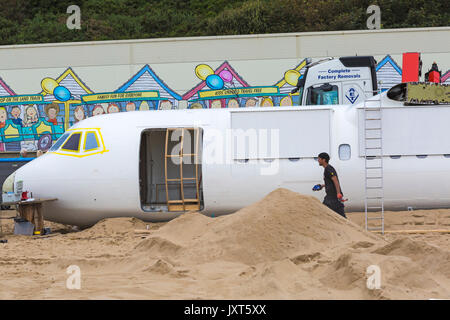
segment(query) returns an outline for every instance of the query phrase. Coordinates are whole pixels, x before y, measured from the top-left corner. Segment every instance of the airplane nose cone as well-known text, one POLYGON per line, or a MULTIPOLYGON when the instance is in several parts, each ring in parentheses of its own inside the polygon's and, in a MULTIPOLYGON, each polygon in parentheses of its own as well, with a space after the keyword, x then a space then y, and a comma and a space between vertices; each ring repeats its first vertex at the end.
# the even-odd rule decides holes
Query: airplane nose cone
POLYGON ((14 186, 16 170, 7 177, 4 182, 2 188, 2 193, 5 193, 14 192, 14 186))
POLYGON ((16 186, 15 180, 16 170, 7 177, 4 182, 2 188, 2 197, 0 200, 1 203, 14 202, 20 199, 20 195, 21 191, 18 186, 16 186))

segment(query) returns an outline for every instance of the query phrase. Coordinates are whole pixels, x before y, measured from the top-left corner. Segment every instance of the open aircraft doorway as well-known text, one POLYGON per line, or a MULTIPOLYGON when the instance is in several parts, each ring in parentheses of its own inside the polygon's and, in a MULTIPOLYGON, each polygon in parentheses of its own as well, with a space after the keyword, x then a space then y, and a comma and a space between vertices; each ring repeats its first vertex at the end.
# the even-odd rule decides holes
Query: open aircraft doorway
POLYGON ((201 159, 203 130, 199 128, 160 128, 144 130, 141 135, 139 170, 141 207, 146 212, 181 212, 193 210, 202 210, 204 206, 202 187, 202 172, 201 159))

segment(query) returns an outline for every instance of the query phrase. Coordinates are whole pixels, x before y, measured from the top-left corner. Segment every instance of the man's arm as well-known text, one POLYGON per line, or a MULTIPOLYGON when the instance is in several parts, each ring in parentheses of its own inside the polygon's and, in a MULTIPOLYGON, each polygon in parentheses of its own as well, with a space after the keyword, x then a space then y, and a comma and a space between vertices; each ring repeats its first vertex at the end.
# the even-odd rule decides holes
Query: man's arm
POLYGON ((340 187, 339 182, 336 176, 333 175, 331 178, 336 188, 337 193, 338 195, 341 194, 341 190, 340 187))

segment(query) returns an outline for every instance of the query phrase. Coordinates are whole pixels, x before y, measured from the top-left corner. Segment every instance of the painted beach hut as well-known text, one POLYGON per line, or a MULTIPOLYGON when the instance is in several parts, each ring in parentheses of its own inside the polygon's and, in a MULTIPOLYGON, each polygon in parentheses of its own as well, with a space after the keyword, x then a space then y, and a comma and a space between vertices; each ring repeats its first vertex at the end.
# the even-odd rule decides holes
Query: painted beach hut
MULTIPOLYGON (((73 70, 70 66, 59 76, 55 79, 58 84, 65 87, 70 91, 72 100, 81 100, 81 95, 89 94, 93 93, 92 91, 81 79, 73 70)), ((40 94, 44 95, 44 100, 52 102, 54 101, 58 101, 53 94, 49 94, 43 90, 40 94)))
MULTIPOLYGON (((178 109, 181 97, 159 78, 149 65, 146 65, 134 75, 114 92, 109 92, 81 95, 82 104, 85 108, 88 117, 108 113, 132 111, 142 111, 164 109, 178 109)), ((76 114, 82 111, 77 110, 76 114)))
POLYGON ((0 96, 10 96, 15 95, 14 91, 8 86, 0 76, 0 96))
POLYGON ((236 71, 226 60, 214 71, 207 65, 203 64, 196 67, 196 73, 199 78, 203 71, 198 68, 203 68, 210 71, 203 75, 204 79, 193 88, 183 95, 183 100, 188 101, 188 108, 223 108, 228 107, 232 108, 241 107, 264 106, 271 106, 278 105, 281 98, 279 87, 275 86, 261 86, 251 87, 236 71), (224 84, 219 88, 210 88, 208 85, 208 79, 207 74, 222 78, 224 84))
POLYGON ((115 91, 117 93, 135 93, 138 97, 140 92, 144 94, 140 95, 141 99, 137 99, 126 101, 127 100, 121 101, 118 104, 120 111, 132 111, 133 105, 134 103, 135 110, 149 110, 172 109, 178 109, 180 100, 183 98, 173 90, 157 75, 151 67, 147 64, 142 68, 126 82, 115 91), (154 94, 156 91, 157 95, 154 94))
POLYGON ((398 84, 402 82, 402 70, 399 66, 390 55, 386 55, 376 66, 376 71, 378 86, 378 90, 382 92, 389 89, 393 86, 398 84))
MULTIPOLYGON (((66 101, 60 101, 55 95, 44 90, 40 93, 44 96, 44 101, 53 104, 54 107, 59 106, 55 117, 51 108, 42 105, 39 108, 39 112, 50 121, 63 126, 65 131, 76 122, 75 110, 81 102, 81 95, 92 94, 93 92, 81 79, 74 71, 73 69, 69 67, 59 76, 55 80, 59 86, 65 87, 70 93, 70 98, 66 101)), ((83 113, 86 118, 87 113, 85 110, 83 113)), ((78 111, 78 115, 82 114, 78 111)))
MULTIPOLYGON (((223 98, 216 98, 203 96, 208 92, 212 91, 207 85, 206 80, 203 80, 183 95, 182 99, 188 102, 188 108, 219 108, 226 107, 228 104, 235 107, 240 106, 235 94, 235 97, 223 98)), ((225 89, 234 90, 249 87, 249 85, 235 70, 226 60, 217 69, 213 71, 213 74, 218 75, 223 71, 229 72, 229 81, 225 83, 225 89)))

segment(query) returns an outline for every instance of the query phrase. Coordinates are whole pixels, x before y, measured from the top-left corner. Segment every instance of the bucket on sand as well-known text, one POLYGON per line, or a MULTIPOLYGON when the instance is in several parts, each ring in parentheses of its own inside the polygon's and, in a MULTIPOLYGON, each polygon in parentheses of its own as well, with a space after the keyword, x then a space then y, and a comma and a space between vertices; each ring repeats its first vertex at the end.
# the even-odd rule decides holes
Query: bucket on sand
POLYGON ((35 225, 30 222, 22 218, 15 218, 14 221, 15 221, 14 228, 14 234, 17 235, 33 235, 35 225))

